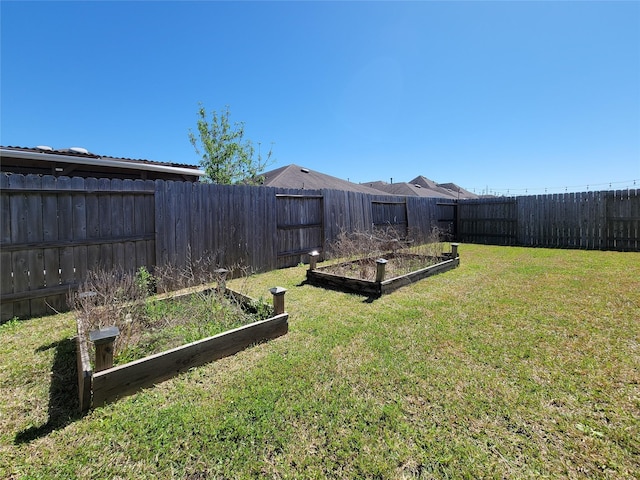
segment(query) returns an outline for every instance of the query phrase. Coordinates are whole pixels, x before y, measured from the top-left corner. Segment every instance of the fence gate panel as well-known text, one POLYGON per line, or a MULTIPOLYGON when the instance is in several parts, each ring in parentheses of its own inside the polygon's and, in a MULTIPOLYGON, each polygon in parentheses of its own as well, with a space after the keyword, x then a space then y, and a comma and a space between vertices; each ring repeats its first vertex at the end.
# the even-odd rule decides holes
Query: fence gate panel
POLYGON ((463 242, 502 245, 513 245, 517 244, 518 228, 518 206, 516 198, 506 198, 501 197, 475 200, 461 200, 458 205, 458 239, 463 242))
POLYGON ((374 232, 393 235, 403 239, 408 237, 407 205, 406 200, 400 201, 391 201, 373 200, 371 204, 372 208, 372 215, 374 232))
POLYGON ((277 222, 277 236, 278 240, 277 255, 277 264, 278 268, 293 266, 306 261, 308 252, 315 250, 322 254, 324 246, 324 216, 323 195, 300 195, 276 194, 277 222))
POLYGON ((457 233, 457 213, 458 205, 452 201, 448 202, 438 201, 436 205, 437 211, 436 223, 439 235, 446 241, 450 241, 456 239, 457 233))

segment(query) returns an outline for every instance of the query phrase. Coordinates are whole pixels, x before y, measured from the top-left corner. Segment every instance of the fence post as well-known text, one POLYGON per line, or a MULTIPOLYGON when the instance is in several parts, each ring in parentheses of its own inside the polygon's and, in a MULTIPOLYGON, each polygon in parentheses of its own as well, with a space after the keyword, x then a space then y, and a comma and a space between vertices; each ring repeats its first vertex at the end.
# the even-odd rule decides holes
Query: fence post
POLYGON ((95 371, 98 372, 113 367, 113 356, 114 350, 113 345, 115 340, 120 333, 118 327, 113 326, 102 329, 96 330, 89 332, 89 340, 95 344, 95 371))
POLYGON ((275 287, 270 289, 273 299, 274 314, 279 315, 285 312, 285 304, 284 295, 287 290, 282 287, 275 287))
POLYGON ((319 252, 315 251, 310 252, 309 255, 309 270, 313 270, 316 268, 317 262, 319 256, 319 252))
POLYGON ((457 250, 459 245, 458 243, 451 243, 452 252, 451 253, 452 258, 457 258, 458 256, 457 250))
POLYGON ((384 279, 387 260, 385 259, 380 259, 376 260, 376 275, 375 282, 382 282, 384 279))

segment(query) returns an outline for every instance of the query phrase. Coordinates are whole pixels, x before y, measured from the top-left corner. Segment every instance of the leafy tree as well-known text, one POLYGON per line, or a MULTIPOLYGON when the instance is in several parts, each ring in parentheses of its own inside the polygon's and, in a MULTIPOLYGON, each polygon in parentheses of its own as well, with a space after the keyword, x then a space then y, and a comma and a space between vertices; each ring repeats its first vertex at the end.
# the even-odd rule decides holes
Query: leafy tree
POLYGON ((200 165, 204 168, 206 175, 205 180, 217 184, 233 184, 242 183, 254 185, 262 184, 264 179, 258 175, 271 163, 272 149, 270 148, 265 158, 261 155, 259 142, 257 155, 252 141, 244 138, 244 122, 236 122, 232 125, 229 118, 230 114, 229 107, 219 113, 215 111, 212 112, 211 121, 207 121, 207 113, 204 107, 200 105, 197 124, 198 136, 189 130, 189 138, 197 153, 201 156, 200 165))

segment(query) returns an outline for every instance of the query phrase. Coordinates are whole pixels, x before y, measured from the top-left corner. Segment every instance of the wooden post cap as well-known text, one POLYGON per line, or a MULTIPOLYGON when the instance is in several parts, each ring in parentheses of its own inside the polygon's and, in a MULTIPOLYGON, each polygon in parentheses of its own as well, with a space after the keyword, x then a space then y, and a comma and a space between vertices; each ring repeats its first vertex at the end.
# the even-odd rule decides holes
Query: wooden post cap
POLYGON ((220 276, 225 276, 228 272, 228 270, 223 268, 219 268, 215 270, 214 273, 220 276))
POLYGON ((89 340, 97 345, 100 344, 113 342, 117 336, 119 336, 120 332, 118 326, 112 326, 89 332, 89 340))
POLYGON ((287 290, 282 287, 275 287, 270 289, 273 296, 273 302, 274 314, 277 315, 283 314, 285 311, 285 300, 284 295, 287 290))
POLYGON ((379 259, 377 259, 376 262, 377 264, 382 265, 386 264, 388 261, 388 260, 381 258, 379 259))
POLYGON ((309 255, 309 270, 313 270, 316 268, 317 262, 319 256, 319 252, 315 251, 310 252, 309 255))

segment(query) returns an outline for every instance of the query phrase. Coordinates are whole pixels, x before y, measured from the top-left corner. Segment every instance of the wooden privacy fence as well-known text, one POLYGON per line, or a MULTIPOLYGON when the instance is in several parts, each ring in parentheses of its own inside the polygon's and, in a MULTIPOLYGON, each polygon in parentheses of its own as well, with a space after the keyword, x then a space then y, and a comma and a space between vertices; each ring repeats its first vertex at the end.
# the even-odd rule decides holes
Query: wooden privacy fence
POLYGON ((414 237, 426 238, 441 215, 437 200, 429 198, 415 199, 332 190, 305 190, 242 186, 230 186, 167 181, 156 181, 156 261, 160 264, 172 264, 180 267, 204 257, 211 257, 215 264, 227 267, 237 265, 250 267, 252 271, 265 271, 294 265, 307 260, 307 254, 314 249, 322 252, 342 232, 365 231, 371 233, 376 226, 406 224, 414 237), (378 207, 385 202, 395 207, 384 210, 378 207))
POLYGON ((0 179, 0 208, 1 214, 0 251, 0 322, 15 317, 29 317, 66 309, 67 294, 85 279, 87 271, 99 268, 133 267, 153 264, 155 256, 154 196, 155 186, 153 181, 109 179, 91 179, 30 175, 13 175, 1 174, 0 179))
POLYGON ((556 248, 575 248, 630 251, 640 251, 640 189, 618 191, 604 191, 516 197, 463 200, 458 201, 458 240, 462 242, 556 248))
POLYGON ((321 251, 342 232, 373 231, 374 226, 391 225, 409 229, 414 237, 426 236, 442 215, 435 199, 415 199, 330 190, 296 190, 241 186, 226 186, 186 182, 80 178, 28 175, 0 174, 0 211, 1 215, 0 250, 0 321, 41 315, 66 309, 68 295, 94 270, 118 268, 132 271, 144 266, 151 270, 156 266, 170 264, 178 268, 184 268, 203 258, 209 258, 211 266, 244 266, 253 271, 265 271, 306 261, 308 252, 315 249, 321 251), (392 205, 390 209, 379 208, 384 204, 392 205))
POLYGON ((27 175, 0 174, 0 320, 41 315, 65 308, 68 294, 82 282, 90 270, 120 268, 132 271, 144 266, 152 271, 155 266, 169 264, 182 269, 206 257, 211 266, 244 266, 253 271, 266 271, 307 261, 307 252, 318 250, 321 254, 343 232, 373 232, 377 229, 390 228, 417 241, 427 239, 435 226, 451 240, 493 244, 624 250, 640 251, 640 197, 637 190, 455 201, 439 198, 403 197, 332 190, 300 190, 242 186, 226 186, 185 182, 79 178, 27 175))

